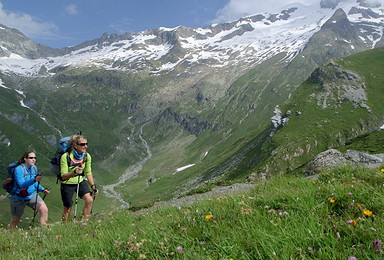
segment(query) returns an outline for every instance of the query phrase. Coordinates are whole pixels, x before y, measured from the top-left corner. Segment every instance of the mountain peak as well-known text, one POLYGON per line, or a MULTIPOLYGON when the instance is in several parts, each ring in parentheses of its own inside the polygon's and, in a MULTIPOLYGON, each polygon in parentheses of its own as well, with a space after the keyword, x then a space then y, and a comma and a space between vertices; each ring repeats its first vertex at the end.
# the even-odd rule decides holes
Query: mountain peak
POLYGON ((334 9, 337 7, 339 3, 343 1, 344 0, 321 0, 320 5, 321 8, 325 8, 334 9))
POLYGON ((364 44, 370 48, 375 46, 382 39, 380 35, 383 22, 379 18, 384 16, 384 11, 379 8, 366 7, 370 2, 363 0, 356 1, 350 0, 322 0, 319 5, 308 6, 298 5, 291 5, 286 9, 278 13, 249 16, 232 22, 217 24, 202 28, 189 28, 181 25, 175 28, 162 28, 148 30, 134 34, 104 34, 98 39, 87 41, 76 46, 60 49, 51 49, 37 44, 6 29, 7 37, 1 37, 0 44, 2 48, 0 55, 7 58, 0 60, 0 70, 19 74, 36 75, 44 66, 44 71, 53 73, 57 67, 67 67, 71 66, 93 68, 98 68, 102 67, 115 70, 146 71, 153 74, 167 73, 176 69, 180 72, 189 73, 194 68, 203 66, 215 69, 224 69, 236 63, 238 70, 246 70, 253 66, 280 54, 286 57, 280 60, 288 63, 303 49, 313 35, 328 21, 328 25, 334 27, 340 27, 338 31, 342 31, 342 23, 337 23, 334 14, 340 11, 333 10, 342 8, 345 14, 341 14, 345 25, 351 22, 353 27, 361 27, 360 32, 353 35, 365 40, 364 44), (10 47, 18 46, 15 50, 10 47), (333 20, 328 20, 333 16, 333 20))

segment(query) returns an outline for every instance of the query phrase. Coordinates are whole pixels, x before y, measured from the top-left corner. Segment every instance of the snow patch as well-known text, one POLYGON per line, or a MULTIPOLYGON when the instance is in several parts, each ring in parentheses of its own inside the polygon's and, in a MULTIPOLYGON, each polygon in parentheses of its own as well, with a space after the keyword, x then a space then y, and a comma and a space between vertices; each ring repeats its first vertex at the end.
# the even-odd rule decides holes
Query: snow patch
POLYGON ((4 85, 2 80, 0 78, 0 87, 7 89, 11 89, 10 88, 4 85))
POLYGON ((176 169, 176 172, 179 172, 191 167, 195 165, 196 164, 191 164, 184 166, 176 169))
POLYGON ((173 173, 173 175, 186 169, 191 167, 195 165, 196 164, 191 164, 184 166, 176 169, 176 172, 173 173))

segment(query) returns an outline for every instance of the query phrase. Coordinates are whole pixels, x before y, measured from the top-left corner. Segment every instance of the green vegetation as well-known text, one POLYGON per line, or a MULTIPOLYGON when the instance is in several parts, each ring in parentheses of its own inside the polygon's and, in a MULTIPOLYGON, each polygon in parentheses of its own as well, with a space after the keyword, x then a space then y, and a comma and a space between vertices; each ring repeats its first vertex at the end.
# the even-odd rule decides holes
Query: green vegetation
MULTIPOLYGON (((294 92, 288 101, 280 106, 283 116, 290 110, 291 114, 288 118, 288 124, 280 129, 272 138, 263 144, 261 151, 270 155, 265 161, 255 166, 254 171, 267 168, 273 169, 279 173, 284 173, 296 170, 307 163, 317 154, 330 148, 338 148, 342 150, 364 148, 360 145, 343 147, 359 136, 364 136, 377 130, 382 124, 382 116, 384 112, 384 106, 381 98, 384 93, 384 76, 382 72, 384 65, 384 48, 364 52, 330 62, 317 70, 294 92), (367 96, 366 104, 369 108, 363 105, 363 101, 358 101, 345 98, 342 92, 361 87, 367 96), (349 73, 351 78, 340 76, 349 73)), ((373 150, 362 149, 361 151, 366 151, 382 153, 383 138, 376 139, 377 149, 373 150)), ((376 137, 372 136, 368 141, 373 143, 376 137)), ((374 136, 382 135, 378 133, 374 136)))
MULTIPOLYGON (((321 63, 326 56, 321 53, 315 54, 322 59, 307 63, 299 56, 288 66, 280 61, 283 56, 277 56, 253 68, 236 78, 228 79, 218 71, 212 72, 219 80, 202 79, 195 87, 190 87, 191 82, 178 73, 154 77, 144 72, 135 73, 85 69, 68 69, 58 72, 53 78, 18 78, 2 75, 2 81, 12 89, 0 88, 1 117, 0 148, 0 165, 3 169, 28 147, 38 152, 38 167, 45 174, 44 185, 54 190, 52 197, 52 216, 57 216, 61 213, 60 198, 54 176, 48 176, 49 162, 61 134, 67 136, 82 131, 90 143, 89 151, 92 155, 94 176, 99 187, 117 182, 123 173, 131 173, 130 178, 115 189, 132 208, 139 208, 182 195, 204 191, 222 183, 242 182, 251 174, 277 175, 298 171, 318 153, 330 148, 359 150, 350 143, 355 138, 371 133, 381 125, 384 106, 380 99, 384 94, 383 81, 384 49, 375 49, 363 53, 336 60, 321 67, 324 73, 320 74, 313 73, 309 79, 299 86, 300 82, 312 72, 317 62, 321 63), (361 84, 368 99, 365 106, 338 97, 337 87, 351 85, 356 88, 361 84), (287 126, 281 127, 271 139, 270 117, 278 103, 283 115, 290 109, 291 115, 287 126), (345 69, 357 75, 361 80, 343 80, 332 75, 344 75, 345 69), (325 102, 317 102, 327 94, 331 95, 325 102), (21 98, 31 109, 20 106, 21 98), (194 165, 182 171, 176 170, 187 165, 194 165), (23 90, 23 95, 14 89, 23 90)), ((99 205, 118 206, 119 201, 103 196, 98 197, 99 205)), ((0 220, 9 216, 7 200, 0 202, 0 220)), ((360 150, 374 152, 383 151, 380 147, 375 150, 360 150)), ((374 137, 364 143, 375 142, 374 137)), ((5 170, 0 175, 5 177, 5 170)))
POLYGON ((343 152, 347 150, 347 149, 359 151, 364 152, 371 154, 375 154, 384 153, 384 131, 380 130, 372 133, 363 135, 356 138, 348 142, 347 142, 345 146, 339 148, 339 150, 343 152))
POLYGON ((162 259, 166 258, 181 259, 347 259, 351 256, 361 259, 382 259, 384 255, 382 246, 384 223, 384 200, 383 191, 384 173, 380 169, 340 168, 330 172, 325 172, 316 180, 290 175, 274 177, 266 182, 257 184, 250 192, 230 196, 223 195, 204 200, 187 207, 164 207, 143 213, 120 210, 97 212, 89 222, 53 223, 46 228, 22 229, 8 231, 5 227, 7 223, 1 223, 0 248, 2 259, 45 259, 49 258, 62 259, 162 259))

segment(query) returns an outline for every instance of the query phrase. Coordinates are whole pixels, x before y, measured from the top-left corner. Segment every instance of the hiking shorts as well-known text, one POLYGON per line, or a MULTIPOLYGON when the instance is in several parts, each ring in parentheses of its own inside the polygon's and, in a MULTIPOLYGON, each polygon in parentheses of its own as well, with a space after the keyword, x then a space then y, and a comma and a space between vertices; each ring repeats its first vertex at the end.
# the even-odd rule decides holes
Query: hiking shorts
POLYGON ((33 209, 35 208, 36 203, 42 202, 44 200, 36 193, 34 193, 34 194, 31 199, 32 200, 18 200, 11 198, 10 199, 11 215, 14 216, 20 217, 23 215, 25 206, 28 206, 33 209))
MULTIPOLYGON (((71 208, 73 204, 73 202, 72 198, 74 193, 77 192, 77 188, 78 184, 63 184, 62 182, 61 187, 61 195, 64 207, 69 208, 71 208)), ((79 184, 79 192, 78 194, 81 199, 86 193, 90 193, 90 191, 86 181, 84 180, 80 183, 79 184)))

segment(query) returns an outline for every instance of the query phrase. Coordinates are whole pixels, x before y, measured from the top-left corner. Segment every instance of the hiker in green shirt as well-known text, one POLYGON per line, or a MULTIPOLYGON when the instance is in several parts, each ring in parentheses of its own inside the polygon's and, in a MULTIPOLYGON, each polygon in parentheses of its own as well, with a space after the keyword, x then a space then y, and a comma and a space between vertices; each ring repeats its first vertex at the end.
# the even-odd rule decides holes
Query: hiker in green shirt
POLYGON ((76 218, 78 197, 84 200, 85 204, 82 213, 83 220, 88 220, 93 204, 92 192, 96 197, 98 193, 91 170, 91 155, 85 151, 88 146, 87 139, 81 135, 73 135, 70 140, 71 150, 62 155, 60 161, 61 183, 61 195, 64 207, 64 210, 62 215, 62 219, 65 223, 68 219, 72 208, 73 202, 72 198, 74 193, 76 192, 75 211, 74 218, 76 218), (87 181, 91 187, 92 193, 88 188, 87 181))

